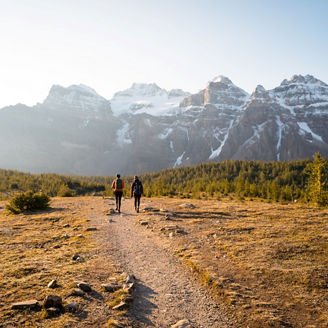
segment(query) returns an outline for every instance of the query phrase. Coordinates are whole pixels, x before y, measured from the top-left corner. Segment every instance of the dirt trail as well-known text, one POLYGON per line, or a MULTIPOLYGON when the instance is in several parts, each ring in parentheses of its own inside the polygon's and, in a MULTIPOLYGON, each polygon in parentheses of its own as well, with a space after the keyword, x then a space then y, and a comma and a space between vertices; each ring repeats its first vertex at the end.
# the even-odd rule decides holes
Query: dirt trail
MULTIPOLYGON (((130 311, 133 327, 157 327, 166 328, 182 319, 188 319, 193 327, 197 328, 206 327, 235 327, 204 288, 199 283, 168 250, 169 241, 157 236, 148 229, 139 225, 136 221, 137 216, 132 207, 132 201, 126 200, 122 205, 123 213, 111 216, 99 216, 92 218, 106 230, 106 237, 108 245, 108 251, 121 265, 124 270, 130 274, 134 274, 138 281, 132 305, 130 311)), ((113 201, 104 200, 102 211, 112 207, 113 201)))

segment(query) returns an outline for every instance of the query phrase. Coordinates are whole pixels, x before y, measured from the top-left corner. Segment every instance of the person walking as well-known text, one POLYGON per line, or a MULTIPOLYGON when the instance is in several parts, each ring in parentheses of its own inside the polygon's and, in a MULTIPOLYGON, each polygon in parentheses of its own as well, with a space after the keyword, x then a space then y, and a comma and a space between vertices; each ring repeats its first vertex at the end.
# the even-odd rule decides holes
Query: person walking
POLYGON ((120 214, 121 205, 121 201, 123 193, 123 191, 125 187, 124 181, 120 178, 120 174, 117 174, 117 178, 113 181, 112 186, 112 188, 114 191, 116 202, 116 209, 120 214))
POLYGON ((137 213, 139 212, 140 204, 140 200, 141 196, 143 193, 143 186, 141 182, 137 176, 134 176, 134 180, 132 184, 131 185, 131 197, 134 196, 134 206, 137 213))

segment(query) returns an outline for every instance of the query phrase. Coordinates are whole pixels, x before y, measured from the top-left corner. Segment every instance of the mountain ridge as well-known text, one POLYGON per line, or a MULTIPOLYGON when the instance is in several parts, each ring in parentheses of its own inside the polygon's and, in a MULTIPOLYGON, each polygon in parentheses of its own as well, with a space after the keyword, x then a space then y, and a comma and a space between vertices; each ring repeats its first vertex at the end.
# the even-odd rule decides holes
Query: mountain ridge
POLYGON ((118 92, 109 100, 101 96, 93 89, 84 85, 73 85, 66 88, 58 85, 53 86, 44 102, 32 107, 22 105, 8 106, 0 110, 0 150, 3 155, 0 159, 0 167, 20 169, 24 171, 90 174, 138 173, 210 161, 220 161, 228 159, 281 160, 293 160, 311 157, 316 151, 320 151, 324 156, 328 156, 328 133, 325 127, 328 122, 328 85, 310 75, 295 75, 288 79, 283 80, 279 86, 268 90, 259 84, 251 95, 237 86, 228 78, 219 75, 208 82, 205 87, 195 94, 191 94, 180 89, 166 90, 153 83, 134 83, 130 88, 118 92))

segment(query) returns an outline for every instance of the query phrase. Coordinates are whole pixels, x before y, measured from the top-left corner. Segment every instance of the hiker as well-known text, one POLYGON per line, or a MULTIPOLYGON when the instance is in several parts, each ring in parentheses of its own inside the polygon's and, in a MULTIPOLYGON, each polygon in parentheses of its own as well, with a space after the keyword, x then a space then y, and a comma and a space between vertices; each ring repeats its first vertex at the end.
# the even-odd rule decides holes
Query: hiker
POLYGON ((117 178, 113 181, 112 186, 112 188, 114 191, 115 196, 116 200, 116 209, 120 214, 121 204, 121 199, 123 194, 123 190, 125 187, 124 181, 120 178, 120 174, 117 174, 117 178))
POLYGON ((134 196, 134 203, 135 209, 137 213, 139 212, 140 204, 140 200, 141 196, 143 193, 143 186, 141 182, 137 176, 134 176, 134 180, 132 184, 131 185, 131 197, 134 196))

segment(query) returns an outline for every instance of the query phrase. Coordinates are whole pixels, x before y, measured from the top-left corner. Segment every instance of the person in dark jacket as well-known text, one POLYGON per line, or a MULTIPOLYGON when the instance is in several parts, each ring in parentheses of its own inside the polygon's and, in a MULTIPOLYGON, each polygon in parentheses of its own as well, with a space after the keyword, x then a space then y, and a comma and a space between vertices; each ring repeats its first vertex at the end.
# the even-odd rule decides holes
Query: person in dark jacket
POLYGON ((131 198, 133 195, 134 199, 134 204, 136 212, 139 212, 140 204, 140 200, 141 196, 143 193, 143 186, 141 182, 137 176, 135 176, 134 179, 133 183, 131 185, 131 198))
POLYGON ((120 174, 117 174, 117 178, 113 181, 112 186, 112 188, 114 191, 115 196, 116 200, 116 209, 120 214, 121 204, 121 200, 125 186, 124 181, 120 178, 120 174))

